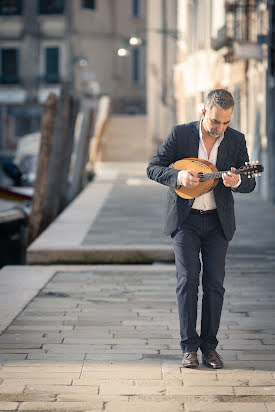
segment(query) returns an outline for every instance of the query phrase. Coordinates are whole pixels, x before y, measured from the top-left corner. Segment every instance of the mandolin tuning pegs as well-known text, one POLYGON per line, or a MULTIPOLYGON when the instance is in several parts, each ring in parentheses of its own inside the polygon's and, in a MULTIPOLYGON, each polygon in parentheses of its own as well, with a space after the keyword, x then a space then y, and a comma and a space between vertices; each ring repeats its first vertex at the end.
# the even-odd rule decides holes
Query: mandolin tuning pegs
POLYGON ((248 164, 248 162, 245 162, 246 167, 248 164))
POLYGON ((261 176, 261 173, 257 174, 260 176, 261 176))
POLYGON ((259 160, 256 160, 256 164, 259 164, 259 160))
POLYGON ((248 178, 251 178, 251 175, 249 173, 248 178))

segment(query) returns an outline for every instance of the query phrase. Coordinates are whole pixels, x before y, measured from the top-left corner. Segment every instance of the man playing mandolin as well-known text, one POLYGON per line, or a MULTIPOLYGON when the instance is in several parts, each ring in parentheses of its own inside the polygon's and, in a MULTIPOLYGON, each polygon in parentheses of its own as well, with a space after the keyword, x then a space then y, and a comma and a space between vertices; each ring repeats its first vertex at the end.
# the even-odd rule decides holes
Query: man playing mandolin
POLYGON ((255 179, 236 170, 245 170, 244 165, 249 161, 244 134, 229 127, 234 105, 233 96, 222 88, 210 92, 206 98, 201 120, 173 127, 171 133, 159 148, 149 164, 147 170, 148 177, 169 187, 164 216, 164 233, 171 236, 174 250, 177 275, 177 296, 180 326, 181 348, 183 353, 182 367, 195 367, 199 365, 197 353, 199 348, 202 353, 202 362, 207 366, 215 369, 223 367, 223 362, 216 349, 218 343, 217 334, 219 327, 224 295, 225 258, 229 242, 233 237, 235 229, 234 202, 232 192, 248 193, 255 189, 255 179), (199 192, 200 185, 203 186, 203 174, 205 165, 213 166, 211 170, 225 171, 213 186, 199 192), (203 291, 200 336, 196 330, 199 277, 202 265, 202 287, 203 291), (181 159, 193 168, 178 167, 181 159))

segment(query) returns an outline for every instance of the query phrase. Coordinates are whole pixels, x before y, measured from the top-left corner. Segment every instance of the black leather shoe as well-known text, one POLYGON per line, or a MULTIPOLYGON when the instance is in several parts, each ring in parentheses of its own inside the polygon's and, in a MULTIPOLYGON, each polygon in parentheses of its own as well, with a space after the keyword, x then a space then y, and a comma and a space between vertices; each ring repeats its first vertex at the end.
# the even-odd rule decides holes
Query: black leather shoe
POLYGON ((216 369, 220 369, 224 367, 223 361, 222 360, 219 354, 215 351, 209 351, 211 352, 203 353, 202 356, 202 363, 208 367, 211 368, 216 369))
POLYGON ((185 352, 184 354, 183 352, 182 365, 183 367, 192 368, 199 366, 199 362, 198 360, 197 353, 195 352, 185 352))

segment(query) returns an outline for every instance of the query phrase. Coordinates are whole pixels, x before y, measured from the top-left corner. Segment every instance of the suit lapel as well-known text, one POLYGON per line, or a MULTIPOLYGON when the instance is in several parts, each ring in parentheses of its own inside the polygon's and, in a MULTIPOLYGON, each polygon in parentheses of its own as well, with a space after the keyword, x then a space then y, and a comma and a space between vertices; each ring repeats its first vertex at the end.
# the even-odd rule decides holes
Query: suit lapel
POLYGON ((199 132, 200 122, 198 121, 199 122, 195 122, 194 125, 192 129, 192 133, 191 137, 189 141, 189 157, 193 157, 197 158, 198 157, 199 143, 199 132))
POLYGON ((229 140, 228 131, 226 130, 222 141, 219 146, 218 151, 217 157, 216 166, 218 170, 223 170, 226 159, 228 155, 228 148, 229 140))

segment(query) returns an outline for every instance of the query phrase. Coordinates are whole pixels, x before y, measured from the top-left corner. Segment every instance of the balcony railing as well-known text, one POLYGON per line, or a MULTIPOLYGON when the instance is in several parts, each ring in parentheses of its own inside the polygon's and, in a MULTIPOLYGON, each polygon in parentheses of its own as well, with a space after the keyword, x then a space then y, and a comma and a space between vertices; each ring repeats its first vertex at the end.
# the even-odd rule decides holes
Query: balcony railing
POLYGON ((221 49, 224 56, 226 62, 231 62, 237 60, 246 59, 244 60, 252 59, 261 60, 263 57, 261 45, 257 42, 253 42, 249 40, 247 40, 240 30, 237 30, 229 25, 225 25, 219 29, 216 38, 212 39, 211 44, 212 48, 217 51, 221 49))
POLYGON ((231 47, 232 45, 233 40, 232 35, 232 30, 229 29, 228 25, 224 25, 219 29, 217 33, 217 37, 211 40, 211 45, 213 49, 217 51, 224 47, 231 47))

